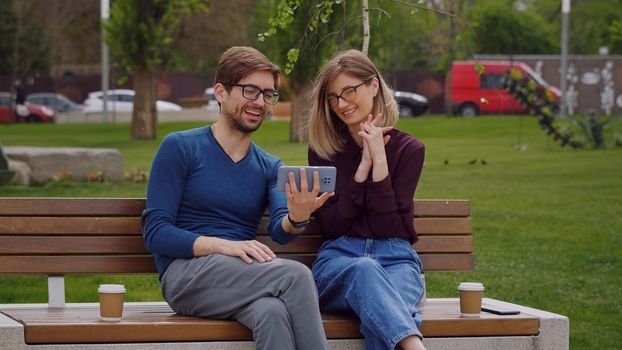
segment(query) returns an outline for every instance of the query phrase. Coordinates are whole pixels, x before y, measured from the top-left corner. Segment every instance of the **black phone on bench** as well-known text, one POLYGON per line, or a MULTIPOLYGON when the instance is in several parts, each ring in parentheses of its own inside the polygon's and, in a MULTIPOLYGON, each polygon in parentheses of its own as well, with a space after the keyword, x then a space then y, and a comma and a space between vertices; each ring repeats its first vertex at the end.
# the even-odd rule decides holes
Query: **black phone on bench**
POLYGON ((513 315, 520 314, 520 310, 514 309, 493 305, 483 305, 480 310, 487 312, 499 315, 513 315))

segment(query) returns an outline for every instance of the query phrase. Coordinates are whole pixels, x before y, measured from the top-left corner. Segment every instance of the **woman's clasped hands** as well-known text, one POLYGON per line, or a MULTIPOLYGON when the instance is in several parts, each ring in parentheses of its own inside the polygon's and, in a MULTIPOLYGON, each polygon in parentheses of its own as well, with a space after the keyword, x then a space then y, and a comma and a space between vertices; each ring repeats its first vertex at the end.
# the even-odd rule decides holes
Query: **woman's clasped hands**
POLYGON ((360 123, 360 129, 357 134, 362 138, 362 144, 363 150, 360 164, 355 175, 355 181, 360 183, 364 182, 367 178, 370 170, 372 170, 372 181, 376 182, 381 181, 388 176, 388 169, 385 148, 384 146, 390 141, 390 135, 384 135, 394 128, 392 126, 384 127, 380 127, 376 125, 382 118, 382 114, 378 113, 372 120, 372 114, 369 115, 366 121, 360 123))

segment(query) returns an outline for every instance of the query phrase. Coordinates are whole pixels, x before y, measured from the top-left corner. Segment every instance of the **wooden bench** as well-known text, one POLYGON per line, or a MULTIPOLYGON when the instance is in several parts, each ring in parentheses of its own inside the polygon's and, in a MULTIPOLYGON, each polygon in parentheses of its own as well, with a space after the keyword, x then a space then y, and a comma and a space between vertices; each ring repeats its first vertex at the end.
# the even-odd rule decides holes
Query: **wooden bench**
MULTIPOLYGON (((227 341, 227 349, 239 342, 244 350, 252 346, 252 334, 247 328, 234 321, 214 320, 176 315, 165 303, 125 303, 123 320, 117 324, 99 321, 98 304, 65 304, 63 275, 156 274, 153 258, 145 249, 140 228, 140 215, 145 206, 145 199, 81 198, 0 198, 0 275, 48 275, 49 304, 0 305, 6 323, 17 323, 19 330, 11 335, 19 338, 14 345, 23 340, 24 349, 36 348, 36 344, 125 344, 129 348, 138 343, 169 344, 192 344, 213 345, 216 350, 227 341)), ((420 239, 414 246, 422 260, 424 271, 472 271, 474 267, 472 231, 469 202, 462 200, 416 200, 414 223, 420 239)), ((526 308, 519 315, 501 316, 484 313, 477 319, 461 319, 457 299, 428 299, 422 306, 422 332, 429 348, 448 345, 447 340, 455 339, 462 349, 480 348, 487 338, 492 344, 499 344, 498 339, 534 339, 541 337, 542 317, 526 308), (481 342, 468 345, 460 340, 479 337, 481 342)), ((305 234, 291 244, 281 246, 271 241, 266 231, 267 218, 263 218, 257 239, 267 244, 281 257, 298 260, 310 266, 322 241, 318 225, 312 222, 305 234)), ((352 349, 353 344, 363 348, 357 319, 350 315, 325 314, 323 318, 327 336, 334 348, 352 349)), ((98 285, 85 285, 84 288, 97 289, 98 285)), ((501 303, 487 298, 485 303, 501 303)), ((0 338, 2 338, 2 319, 0 319, 0 338)))

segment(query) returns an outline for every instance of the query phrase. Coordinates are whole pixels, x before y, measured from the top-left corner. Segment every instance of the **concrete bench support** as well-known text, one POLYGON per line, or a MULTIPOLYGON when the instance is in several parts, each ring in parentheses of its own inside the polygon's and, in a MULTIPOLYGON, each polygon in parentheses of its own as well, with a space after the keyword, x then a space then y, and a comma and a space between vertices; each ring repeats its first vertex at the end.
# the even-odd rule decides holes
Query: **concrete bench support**
MULTIPOLYGON (((540 317, 540 334, 536 336, 479 337, 431 338, 426 338, 424 342, 428 350, 451 350, 455 349, 468 350, 493 349, 522 350, 556 350, 569 348, 569 321, 567 317, 540 310, 486 298, 485 303, 519 309, 523 312, 540 317)), ((128 350, 166 350, 170 349, 189 350, 250 350, 255 349, 253 342, 244 341, 230 342, 199 342, 165 343, 109 344, 78 344, 56 345, 25 345, 24 340, 24 329, 21 324, 0 313, 0 350, 128 350)), ((361 339, 329 340, 332 350, 364 350, 364 345, 361 339)), ((6 304, 0 306, 0 310, 6 310, 18 308, 31 308, 34 304, 6 304)), ((72 307, 85 306, 94 306, 92 302, 81 304, 67 304, 72 307)), ((43 308, 47 307, 46 303, 37 305, 43 308)))
POLYGON ((50 308, 65 308, 65 293, 64 276, 48 276, 48 303, 50 308))

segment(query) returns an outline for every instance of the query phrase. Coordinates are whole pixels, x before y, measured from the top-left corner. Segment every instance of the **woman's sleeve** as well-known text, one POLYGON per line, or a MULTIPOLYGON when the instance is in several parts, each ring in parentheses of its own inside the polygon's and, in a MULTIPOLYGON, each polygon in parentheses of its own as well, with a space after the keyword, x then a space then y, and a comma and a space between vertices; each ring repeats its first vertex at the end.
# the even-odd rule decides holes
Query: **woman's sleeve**
MULTIPOLYGON (((320 225, 323 233, 327 236, 341 235, 349 230, 355 220, 360 217, 364 209, 365 201, 366 183, 357 183, 352 176, 345 185, 337 184, 335 195, 327 200, 325 204, 314 212, 314 216, 320 225)), ((335 166, 332 162, 322 159, 309 147, 308 156, 308 162, 310 166, 335 166)), ((340 179, 339 174, 340 169, 337 167, 337 177, 340 179)))
POLYGON ((406 143, 392 174, 380 182, 369 182, 365 200, 367 222, 372 232, 378 237, 405 231, 412 237, 414 236, 414 227, 413 223, 414 209, 413 198, 422 171, 425 153, 424 144, 417 142, 406 143))
POLYGON ((183 146, 179 135, 171 134, 163 140, 154 158, 148 184, 147 195, 147 207, 145 213, 146 220, 143 232, 146 246, 149 251, 162 255, 177 258, 193 258, 193 245, 198 235, 175 226, 177 213, 185 186, 190 159, 187 151, 183 146))

